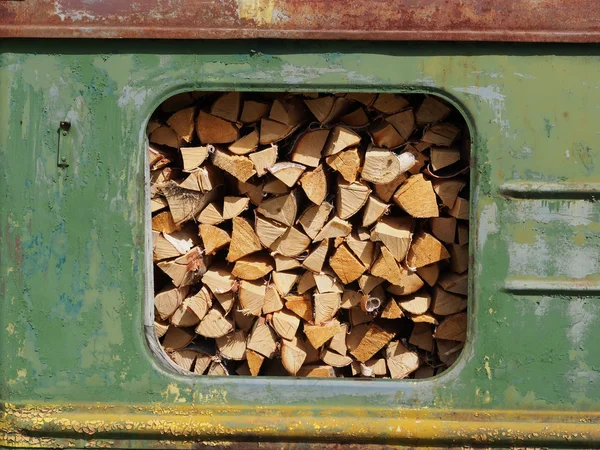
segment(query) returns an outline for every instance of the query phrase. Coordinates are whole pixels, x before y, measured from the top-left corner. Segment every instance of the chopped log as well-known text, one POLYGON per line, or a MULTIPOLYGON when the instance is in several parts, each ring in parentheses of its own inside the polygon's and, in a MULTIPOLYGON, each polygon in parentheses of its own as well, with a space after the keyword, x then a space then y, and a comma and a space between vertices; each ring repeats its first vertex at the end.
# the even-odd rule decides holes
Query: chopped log
POLYGON ((440 274, 440 268, 438 262, 430 265, 424 266, 417 269, 417 273, 421 279, 422 279, 430 286, 434 286, 436 283, 440 274))
POLYGON ((322 166, 318 166, 316 169, 304 173, 300 179, 300 183, 308 199, 315 204, 319 205, 323 203, 327 194, 327 181, 325 173, 322 166))
MULTIPOLYGON (((314 247, 310 254, 305 259, 302 263, 302 266, 314 272, 319 273, 322 271, 329 247, 329 240, 323 240, 318 244, 314 247)), ((332 267, 334 270, 336 269, 332 267)))
POLYGON ((366 333, 360 343, 351 353, 358 361, 365 362, 370 359, 380 350, 391 341, 391 339, 395 336, 395 332, 385 330, 385 329, 374 323, 371 323, 366 333))
POLYGON ((256 214, 255 221, 255 230, 260 242, 267 248, 273 249, 279 238, 287 231, 287 227, 276 222, 263 217, 259 214, 256 214))
POLYGON ((347 354, 346 337, 348 333, 348 324, 342 323, 340 326, 340 331, 334 335, 328 345, 329 349, 334 351, 341 355, 345 356, 347 354))
POLYGON ((233 220, 233 228, 231 240, 227 257, 227 261, 234 262, 245 256, 261 250, 262 248, 260 241, 249 222, 241 217, 235 217, 233 220))
POLYGON ((262 310, 263 315, 271 313, 282 310, 284 305, 280 295, 275 285, 269 284, 267 286, 263 305, 262 310))
POLYGON ((432 352, 434 349, 434 344, 433 333, 430 325, 425 323, 418 323, 414 325, 414 326, 409 339, 409 343, 415 346, 428 352, 432 352))
POLYGON ((353 326, 350 331, 346 337, 346 344, 348 352, 352 352, 358 347, 368 331, 369 331, 369 325, 365 324, 358 324, 360 325, 353 326))
POLYGON ((432 377, 435 375, 435 370, 433 367, 429 366, 422 366, 413 373, 413 378, 416 379, 424 379, 432 377))
POLYGON ((176 131, 169 127, 165 126, 159 126, 150 134, 149 139, 149 143, 157 145, 162 145, 174 148, 179 148, 181 141, 176 131))
POLYGON ((271 146, 263 150, 255 152, 250 154, 249 157, 253 164, 255 170, 258 177, 261 177, 268 173, 269 169, 275 165, 278 153, 278 147, 275 145, 271 145, 271 146))
POLYGON ((268 114, 271 107, 272 106, 267 103, 249 100, 245 100, 243 104, 242 110, 239 121, 245 124, 250 124, 258 122, 262 118, 268 114))
POLYGON ((401 283, 397 285, 389 285, 386 291, 394 295, 407 295, 412 294, 416 292, 421 289, 424 285, 423 281, 415 272, 411 271, 400 265, 400 272, 402 277, 401 279, 401 283))
POLYGON ((201 277, 207 270, 207 264, 211 263, 204 256, 204 252, 198 247, 194 247, 191 251, 174 260, 159 262, 157 265, 162 271, 170 277, 174 285, 178 287, 191 285, 200 281, 201 277))
POLYGON ((191 171, 197 168, 203 164, 207 160, 209 153, 209 146, 201 146, 199 147, 183 147, 179 149, 181 153, 183 162, 183 171, 191 171))
POLYGON ((372 230, 371 235, 371 240, 375 242, 381 241, 394 257, 399 262, 403 261, 409 249, 412 238, 412 220, 409 218, 385 217, 378 222, 372 230))
POLYGON ((405 140, 396 129, 393 125, 385 121, 381 121, 374 124, 369 128, 369 134, 370 132, 374 144, 379 147, 383 147, 387 149, 393 149, 397 148, 403 144, 405 140))
POLYGON ((280 272, 273 272, 272 278, 277 290, 281 296, 287 296, 297 282, 299 278, 298 274, 294 273, 280 272))
MULTIPOLYGON (((353 327, 358 325, 367 323, 371 322, 374 318, 374 316, 370 314, 363 311, 359 303, 359 306, 354 307, 349 310, 349 316, 350 322, 353 327)), ((362 295, 361 298, 362 301, 362 295)))
POLYGON ((175 131, 179 138, 189 143, 193 140, 195 123, 194 124, 195 107, 190 107, 178 111, 171 115, 167 121, 167 124, 175 131))
POLYGON ((367 201, 372 191, 366 183, 360 182, 349 183, 342 179, 338 179, 336 202, 336 208, 337 216, 341 219, 347 219, 360 211, 367 201))
POLYGON ((409 296, 403 297, 398 299, 399 306, 405 311, 411 314, 418 315, 423 314, 427 312, 431 304, 431 296, 425 291, 421 291, 416 293, 409 296))
POLYGON ((326 323, 318 325, 314 325, 304 324, 304 333, 310 344, 316 349, 318 349, 328 341, 341 330, 340 324, 337 320, 333 320, 333 321, 326 323))
POLYGON ((194 98, 190 92, 185 92, 173 96, 161 103, 160 108, 163 111, 169 113, 176 111, 189 106, 194 103, 194 98))
POLYGON ((242 360, 246 359, 246 346, 247 332, 244 330, 238 330, 216 339, 217 348, 221 356, 230 360, 242 360))
POLYGON ((372 108, 385 114, 393 114, 407 107, 410 103, 405 98, 396 94, 388 93, 380 93, 372 106, 372 108))
POLYGON ((187 227, 169 234, 163 232, 162 236, 182 255, 188 252, 195 246, 199 244, 199 241, 197 233, 195 233, 192 227, 187 227))
POLYGON ((323 149, 329 135, 329 130, 325 129, 319 129, 315 130, 309 130, 298 138, 292 150, 291 161, 311 167, 315 167, 319 166, 323 149))
POLYGON ((184 328, 180 328, 173 326, 169 326, 168 330, 164 336, 162 344, 163 348, 167 351, 172 350, 178 350, 182 349, 188 345, 195 337, 193 329, 184 328))
POLYGON ((289 310, 293 312, 301 318, 306 322, 313 322, 313 307, 312 300, 308 297, 299 296, 285 296, 285 307, 289 310))
POLYGON ((200 111, 196 123, 196 133, 199 139, 202 144, 229 144, 239 139, 239 130, 234 124, 228 121, 210 114, 200 111))
POLYGON ((383 278, 377 277, 370 274, 364 274, 359 278, 358 282, 360 289, 366 294, 368 294, 385 281, 383 278))
POLYGON ((457 223, 455 218, 451 217, 435 217, 430 219, 430 227, 433 235, 441 241, 445 243, 450 244, 454 242, 456 233, 456 227, 457 223))
POLYGON ((449 258, 450 254, 443 244, 430 234, 422 231, 414 238, 407 256, 407 263, 410 268, 418 268, 449 258))
POLYGON ((339 281, 335 278, 331 272, 327 271, 322 273, 316 274, 312 274, 316 284, 319 293, 326 293, 330 292, 339 293, 339 294, 343 293, 343 287, 339 281))
MULTIPOLYGON (((223 309, 226 315, 229 314, 233 307, 235 302, 235 297, 234 292, 230 291, 225 293, 212 293, 217 300, 223 309)), ((202 289, 207 288, 204 285, 202 289)))
POLYGON ((237 140, 233 143, 229 145, 228 150, 232 153, 236 155, 246 155, 253 152, 257 150, 259 142, 259 133, 255 128, 254 130, 237 140))
POLYGON ((383 202, 376 197, 371 195, 367 201, 363 214, 362 226, 365 227, 369 226, 376 222, 385 214, 389 212, 390 205, 383 202))
POLYGON ((242 96, 241 92, 227 92, 229 93, 222 94, 213 104, 211 108, 211 114, 231 122, 237 122, 240 114, 242 103, 241 104, 242 96))
POLYGON ((223 222, 224 220, 223 218, 222 207, 215 202, 212 202, 204 208, 197 218, 197 221, 202 224, 211 225, 217 225, 223 222))
POLYGON ((394 298, 391 298, 383 309, 380 317, 383 319, 398 319, 404 317, 404 314, 398 305, 398 304, 394 298))
POLYGON ((346 127, 340 126, 336 126, 331 131, 323 150, 323 156, 331 156, 349 148, 358 146, 361 141, 361 136, 354 131, 346 127))
POLYGON ((367 269, 362 263, 350 250, 344 243, 336 249, 334 253, 329 259, 329 264, 339 278, 342 283, 347 284, 357 280, 367 269))
POLYGON ((168 203, 164 197, 160 196, 157 196, 151 199, 151 212, 154 213, 162 210, 168 207, 168 203))
POLYGON ((239 284, 238 297, 242 313, 246 315, 260 316, 261 314, 265 299, 266 291, 266 283, 262 280, 257 280, 253 281, 241 280, 239 284))
POLYGON ((298 294, 303 294, 316 286, 316 281, 315 281, 313 273, 307 270, 298 280, 297 289, 298 294))
POLYGON ((287 125, 267 118, 262 118, 260 122, 260 135, 259 144, 262 145, 274 144, 284 139, 294 132, 296 127, 287 125))
POLYGON ((336 101, 335 97, 331 96, 327 96, 314 99, 304 99, 304 102, 310 111, 319 122, 324 123, 328 119, 336 101))
POLYGON ((351 364, 353 360, 348 356, 344 356, 337 353, 326 348, 323 348, 320 353, 320 357, 322 361, 326 364, 333 367, 345 367, 351 364))
POLYGON ((313 242, 318 242, 324 239, 330 239, 338 237, 344 237, 351 233, 352 227, 349 222, 343 220, 337 216, 334 216, 330 221, 325 224, 314 239, 313 242))
POLYGON ((265 357, 259 353, 247 348, 246 351, 246 357, 250 373, 253 376, 257 376, 259 373, 263 362, 265 357))
POLYGON ((289 98, 276 99, 273 103, 270 113, 269 118, 289 126, 296 126, 301 123, 306 119, 307 113, 302 102, 295 97, 287 97, 289 98))
POLYGON ((459 161, 460 159, 460 151, 455 148, 432 147, 430 151, 430 156, 431 166, 434 171, 437 171, 449 166, 459 161))
POLYGON ((407 109, 405 110, 390 116, 386 117, 386 121, 393 125, 404 141, 406 141, 412 134, 415 128, 415 117, 412 109, 407 109))
POLYGON ((360 373, 362 376, 366 376, 370 377, 375 376, 385 376, 387 373, 387 366, 385 358, 377 358, 375 359, 370 359, 364 363, 360 363, 360 373))
POLYGON ((301 254, 307 249, 311 242, 310 238, 295 227, 290 227, 281 237, 275 251, 285 256, 291 257, 295 257, 301 254))
MULTIPOLYGON (((275 261, 275 265, 276 271, 280 272, 295 269, 301 267, 301 263, 297 259, 278 254, 274 254, 273 257, 275 261)), ((260 234, 259 237, 260 239, 260 234)))
POLYGON ((446 316, 436 328, 434 335, 435 339, 440 339, 464 342, 466 341, 467 319, 467 315, 464 311, 457 314, 446 316))
POLYGON ((155 295, 154 302, 155 311, 158 312, 159 316, 162 320, 167 320, 177 309, 187 295, 189 288, 185 287, 178 288, 172 285, 168 285, 155 295))
MULTIPOLYGON (((249 314, 247 309, 244 309, 240 302, 241 301, 237 301, 232 309, 233 313, 232 315, 236 329, 249 330, 252 328, 257 317, 257 315, 249 314)), ((260 302, 262 303, 263 298, 260 302)))
POLYGON ((204 247, 205 253, 208 255, 212 255, 229 244, 231 239, 228 233, 224 230, 212 225, 200 224, 199 231, 204 247))
POLYGON ((418 174, 410 177, 398 190, 394 195, 394 202, 412 216, 416 218, 439 217, 439 211, 432 183, 424 178, 422 174, 418 174))
POLYGON ((357 232, 354 232, 346 237, 345 241, 349 248, 358 258, 362 263, 365 268, 369 268, 372 264, 375 253, 376 245, 372 241, 368 240, 361 240, 359 237, 357 232))
POLYGON ((306 359, 306 352, 302 349, 284 340, 283 339, 281 350, 281 360, 284 367, 291 375, 296 376, 301 369, 303 364, 306 359))
POLYGON ((418 315, 411 315, 410 318, 414 323, 428 323, 433 325, 437 325, 438 324, 438 320, 432 315, 428 313, 424 314, 418 315))
POLYGON ((467 299, 455 294, 446 291, 441 288, 436 286, 433 291, 433 302, 431 310, 434 314, 446 316, 458 313, 466 309, 467 307, 467 299))
POLYGON ((450 147, 457 137, 460 131, 457 127, 447 123, 440 124, 434 125, 425 131, 421 141, 435 145, 450 147))
POLYGON ((467 245, 469 241, 469 227, 463 223, 459 223, 457 227, 457 236, 456 241, 460 246, 467 245))
POLYGON ((340 293, 332 292, 326 293, 315 293, 313 302, 314 304, 314 320, 316 324, 320 324, 331 321, 333 319, 340 307, 341 299, 340 293))
POLYGON ((235 283, 235 279, 225 265, 213 264, 202 277, 202 282, 209 287, 210 290, 215 294, 223 294, 232 290, 235 283))
POLYGON ((155 319, 154 323, 155 333, 156 337, 159 339, 165 335, 169 327, 169 323, 165 321, 164 322, 158 319, 155 319))
POLYGON ((280 162, 275 164, 269 168, 269 172, 282 182, 289 187, 293 187, 299 179, 304 172, 306 168, 300 164, 289 162, 280 162))
POLYGON ((377 184, 385 184, 391 182, 402 174, 409 170, 415 164, 415 157, 410 153, 406 152, 398 155, 388 150, 370 146, 365 153, 365 159, 361 174, 361 179, 377 184))
POLYGON ((300 320, 298 316, 290 311, 286 310, 281 310, 274 313, 271 322, 274 329, 277 334, 284 339, 291 340, 293 339, 300 325, 300 320))
POLYGON ((349 309, 358 305, 359 305, 362 297, 362 294, 353 290, 346 289, 342 294, 341 305, 339 306, 343 309, 349 309))
POLYGON ((393 285, 402 285, 403 279, 398 262, 395 259, 391 252, 383 245, 380 249, 380 254, 378 258, 372 266, 370 270, 371 274, 389 281, 393 285))
POLYGON ((470 214, 470 208, 469 201, 463 198, 457 197, 453 205, 448 212, 450 216, 451 216, 461 220, 469 220, 470 214))
POLYGON ((373 296, 367 295, 363 295, 361 299, 360 306, 361 310, 366 313, 371 314, 375 314, 381 306, 382 301, 379 297, 374 294, 373 296))
POLYGON ((336 376, 334 368, 328 365, 305 365, 299 369, 296 375, 300 377, 305 377, 328 378, 335 378, 336 376))
POLYGON ((351 148, 325 158, 326 163, 334 170, 338 172, 347 182, 351 183, 356 181, 361 165, 361 154, 357 148, 351 148))
POLYGON ((173 362, 186 371, 191 371, 192 368, 198 354, 197 352, 192 350, 182 349, 183 350, 178 350, 168 353, 173 362))
POLYGON ((210 365, 206 374, 206 375, 211 376, 228 376, 229 374, 227 370, 224 365, 220 362, 216 361, 212 361, 210 365))
POLYGON ((433 181, 433 188, 438 197, 442 200, 443 205, 447 206, 448 208, 452 208, 457 198, 460 191, 465 187, 466 183, 459 179, 439 179, 433 181))
POLYGON ((198 293, 193 296, 186 298, 175 312, 171 318, 171 323, 176 326, 181 327, 189 327, 196 326, 205 316, 212 304, 210 297, 204 286, 198 293))
POLYGON ((325 224, 333 208, 332 204, 324 202, 319 205, 315 205, 311 206, 305 210, 298 220, 298 222, 302 227, 307 235, 314 240, 325 224))
POLYGON ((393 379, 400 379, 405 378, 419 368, 419 358, 417 353, 409 350, 399 341, 395 341, 390 343, 386 349, 386 358, 387 364, 390 374, 393 379))
POLYGON ((417 150, 415 146, 408 144, 405 148, 405 152, 403 153, 408 153, 412 154, 416 161, 412 168, 407 171, 411 174, 415 175, 420 173, 426 165, 429 159, 430 158, 417 150))
POLYGON ((249 335, 247 343, 247 348, 256 352, 267 358, 271 358, 275 355, 277 347, 277 338, 275 333, 261 316, 255 323, 249 335))
POLYGON ((242 257, 236 261, 232 271, 232 275, 243 280, 257 280, 264 277, 269 273, 274 270, 273 258, 269 255, 263 252, 259 253, 256 253, 242 257))
POLYGON ((365 127, 369 125, 369 118, 363 108, 358 108, 340 117, 340 122, 350 127, 358 128, 365 127))
POLYGON ((238 216, 239 215, 248 208, 249 200, 247 197, 225 196, 223 204, 223 211, 222 215, 224 220, 228 220, 238 216))
POLYGON ((461 274, 468 270, 469 264, 469 250, 467 245, 460 246, 456 244, 450 244, 448 248, 450 257, 451 257, 450 264, 451 270, 456 273, 461 274))
POLYGON ((378 94, 372 93, 348 93, 344 96, 349 100, 352 100, 363 104, 368 107, 372 105, 372 104, 376 99, 378 94))
POLYGON ((200 194, 196 191, 180 188, 175 182, 171 181, 161 187, 161 191, 167 200, 170 211, 176 224, 181 224, 196 217, 202 210, 207 205, 216 198, 218 191, 216 190, 204 194, 200 194))
POLYGON ((224 336, 228 334, 234 330, 234 326, 233 321, 230 317, 224 316, 222 312, 219 309, 212 307, 196 327, 195 332, 200 335, 209 338, 216 338, 224 336))
POLYGON ((221 149, 216 149, 212 156, 212 161, 215 166, 230 174, 239 180, 245 182, 254 175, 256 174, 252 161, 247 156, 240 156, 221 149))
POLYGON ((440 100, 435 97, 427 96, 418 108, 415 117, 418 124, 427 124, 442 121, 450 114, 451 109, 440 100))
POLYGON ((293 190, 290 194, 264 199, 260 204, 256 211, 265 217, 271 219, 288 226, 293 226, 297 213, 297 200, 293 190))
POLYGON ((468 295, 468 273, 464 273, 460 274, 455 273, 447 272, 440 277, 439 281, 439 285, 446 291, 457 294, 462 295, 468 295))

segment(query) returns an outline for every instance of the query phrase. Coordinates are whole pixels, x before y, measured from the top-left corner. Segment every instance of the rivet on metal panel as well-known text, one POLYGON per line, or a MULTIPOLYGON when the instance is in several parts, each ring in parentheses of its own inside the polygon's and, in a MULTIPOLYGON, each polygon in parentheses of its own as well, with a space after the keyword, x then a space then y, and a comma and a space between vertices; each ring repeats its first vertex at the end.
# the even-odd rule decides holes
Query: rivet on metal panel
POLYGON ((69 166, 68 160, 66 154, 66 137, 72 124, 68 121, 61 121, 59 128, 58 151, 58 156, 57 163, 58 167, 65 168, 69 166))

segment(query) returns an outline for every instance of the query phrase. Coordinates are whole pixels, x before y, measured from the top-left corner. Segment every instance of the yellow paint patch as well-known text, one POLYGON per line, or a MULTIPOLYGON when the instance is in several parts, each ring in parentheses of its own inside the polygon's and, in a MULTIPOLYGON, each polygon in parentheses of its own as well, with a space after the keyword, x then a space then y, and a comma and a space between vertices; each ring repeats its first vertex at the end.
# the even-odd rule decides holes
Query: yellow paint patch
POLYGON ((492 379, 492 375, 491 368, 489 362, 489 357, 486 356, 484 357, 485 361, 484 366, 488 379, 490 380, 492 379))
POLYGON ((13 323, 9 323, 7 327, 6 326, 6 331, 7 331, 9 335, 13 335, 15 331, 15 328, 13 323))
POLYGON ((181 396, 180 390, 176 383, 172 383, 168 385, 166 390, 161 394, 165 399, 167 403, 186 403, 186 398, 181 396))
POLYGON ((238 0, 238 14, 240 19, 250 20, 254 21, 257 25, 263 25, 273 23, 273 15, 275 0, 238 0))
POLYGON ((577 245, 582 246, 585 244, 585 240, 586 240, 584 233, 577 233, 574 237, 574 241, 577 245))
POLYGON ((513 238, 514 242, 521 244, 534 244, 536 241, 536 237, 537 233, 533 229, 527 228, 520 228, 515 230, 513 234, 513 238))

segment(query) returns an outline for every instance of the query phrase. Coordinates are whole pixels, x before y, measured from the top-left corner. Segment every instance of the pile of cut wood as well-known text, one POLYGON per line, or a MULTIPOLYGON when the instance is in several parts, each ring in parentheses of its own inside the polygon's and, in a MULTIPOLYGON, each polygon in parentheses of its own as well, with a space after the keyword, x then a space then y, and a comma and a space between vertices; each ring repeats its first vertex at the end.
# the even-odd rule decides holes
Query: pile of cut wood
POLYGON ((215 375, 287 375, 317 377, 360 377, 423 378, 442 372, 455 361, 466 340, 469 251, 469 138, 464 119, 453 107, 435 97, 421 95, 371 94, 268 94, 192 92, 178 95, 164 102, 148 124, 155 298, 155 331, 165 351, 176 365, 188 373, 215 375))

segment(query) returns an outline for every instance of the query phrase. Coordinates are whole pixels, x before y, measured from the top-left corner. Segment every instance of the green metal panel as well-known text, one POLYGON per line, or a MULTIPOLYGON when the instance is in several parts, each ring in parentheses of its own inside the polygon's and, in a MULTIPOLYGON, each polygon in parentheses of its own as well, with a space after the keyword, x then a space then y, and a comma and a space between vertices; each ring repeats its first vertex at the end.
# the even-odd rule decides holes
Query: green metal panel
POLYGON ((166 42, 34 41, 0 42, 0 376, 0 446, 186 446, 198 440, 226 440, 250 437, 273 440, 386 442, 399 444, 496 443, 528 442, 537 445, 600 445, 600 251, 600 208, 594 200, 600 193, 596 164, 600 164, 600 49, 596 46, 309 42, 166 42), (161 101, 179 91, 212 89, 430 92, 444 96, 466 114, 473 138, 472 288, 468 345, 453 369, 431 380, 340 380, 187 377, 173 374, 158 363, 146 343, 143 322, 146 283, 144 158, 146 119, 161 101), (60 147, 70 166, 57 167, 59 122, 68 119, 72 125, 60 147))

